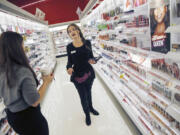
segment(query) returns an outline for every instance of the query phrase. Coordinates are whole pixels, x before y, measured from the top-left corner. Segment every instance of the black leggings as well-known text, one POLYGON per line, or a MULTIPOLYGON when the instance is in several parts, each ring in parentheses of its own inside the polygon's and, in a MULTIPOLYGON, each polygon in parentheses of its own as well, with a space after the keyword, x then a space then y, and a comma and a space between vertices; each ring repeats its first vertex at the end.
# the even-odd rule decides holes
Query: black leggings
POLYGON ((48 124, 46 120, 42 114, 40 108, 40 106, 39 106, 35 108, 34 107, 30 107, 27 109, 20 112, 14 113, 10 112, 7 108, 6 110, 7 116, 8 121, 10 125, 14 130, 17 133, 21 135, 49 135, 49 133, 48 124))
POLYGON ((92 97, 91 90, 94 79, 95 78, 91 79, 93 78, 89 78, 89 79, 82 83, 80 83, 74 82, 74 84, 79 94, 81 102, 82 107, 85 114, 88 114, 93 107, 92 104, 92 97))

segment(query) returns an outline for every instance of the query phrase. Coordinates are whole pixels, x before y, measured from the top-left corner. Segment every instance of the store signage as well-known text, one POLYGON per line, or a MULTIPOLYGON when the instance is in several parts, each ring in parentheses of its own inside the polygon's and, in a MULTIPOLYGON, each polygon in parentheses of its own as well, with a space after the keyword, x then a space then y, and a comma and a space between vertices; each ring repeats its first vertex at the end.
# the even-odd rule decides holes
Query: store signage
POLYGON ((125 12, 129 11, 133 9, 133 1, 131 0, 125 0, 124 5, 124 10, 125 12))
POLYGON ((76 11, 77 14, 80 19, 82 15, 82 12, 79 6, 76 11))
POLYGON ((38 8, 36 8, 36 12, 35 16, 41 20, 45 20, 45 15, 46 15, 43 11, 38 8))
POLYGON ((170 25, 170 15, 169 4, 165 1, 167 0, 152 0, 152 2, 153 4, 150 5, 155 5, 150 8, 150 13, 151 35, 151 47, 152 51, 154 51, 164 53, 168 53, 170 50, 170 34, 165 33, 165 31, 170 25))

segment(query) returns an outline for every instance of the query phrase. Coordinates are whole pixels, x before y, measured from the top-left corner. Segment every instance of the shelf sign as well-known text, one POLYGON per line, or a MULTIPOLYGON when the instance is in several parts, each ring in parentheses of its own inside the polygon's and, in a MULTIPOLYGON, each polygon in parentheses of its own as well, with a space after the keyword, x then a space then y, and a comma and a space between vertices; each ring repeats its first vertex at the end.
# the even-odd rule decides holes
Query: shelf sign
POLYGON ((45 19, 45 15, 46 15, 43 11, 38 8, 36 8, 36 11, 35 16, 41 20, 44 21, 45 19))
POLYGON ((170 50, 170 34, 165 33, 166 29, 170 26, 170 16, 169 3, 166 2, 166 0, 152 0, 150 6, 151 4, 150 11, 150 16, 151 34, 151 47, 152 51, 154 51, 164 53, 168 53, 170 50))
POLYGON ((80 19, 82 15, 82 12, 79 6, 76 11, 77 14, 80 19))

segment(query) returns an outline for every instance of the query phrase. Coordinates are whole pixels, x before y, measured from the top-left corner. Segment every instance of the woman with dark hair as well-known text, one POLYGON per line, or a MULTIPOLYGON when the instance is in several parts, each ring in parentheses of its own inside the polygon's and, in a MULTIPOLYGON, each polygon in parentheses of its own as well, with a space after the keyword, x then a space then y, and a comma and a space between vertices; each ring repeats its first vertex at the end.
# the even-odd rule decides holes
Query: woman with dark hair
POLYGON ((165 31, 170 24, 169 17, 168 6, 164 6, 166 5, 159 7, 154 9, 152 12, 153 15, 150 17, 152 17, 152 21, 154 22, 151 23, 151 27, 153 28, 153 31, 152 31, 154 35, 161 35, 165 33, 165 31))
POLYGON ((48 125, 46 120, 42 114, 40 108, 40 103, 45 93, 46 89, 48 85, 52 80, 53 76, 44 76, 43 79, 44 83, 38 92, 37 87, 39 83, 34 72, 30 66, 27 58, 23 49, 23 39, 21 35, 17 33, 13 32, 4 32, 0 37, 0 97, 3 98, 6 109, 7 117, 8 121, 11 126, 18 134, 23 135, 48 135, 49 133, 48 125))
POLYGON ((94 71, 91 65, 96 63, 93 55, 90 41, 86 40, 85 39, 80 29, 77 25, 73 24, 72 24, 68 26, 67 31, 67 32, 72 40, 74 41, 68 45, 67 48, 68 60, 67 67, 67 71, 70 76, 71 74, 71 80, 74 84, 77 89, 78 92, 80 97, 82 106, 85 114, 86 116, 86 124, 89 125, 91 124, 90 113, 90 112, 94 114, 95 115, 99 115, 99 113, 93 108, 92 103, 91 90, 95 75, 94 71))
POLYGON ((170 34, 165 33, 166 29, 170 26, 170 22, 169 7, 169 6, 164 4, 166 3, 162 0, 163 1, 159 1, 153 0, 154 4, 158 7, 151 9, 151 27, 152 45, 152 51, 162 52, 163 53, 168 53, 166 52, 170 51, 170 34))

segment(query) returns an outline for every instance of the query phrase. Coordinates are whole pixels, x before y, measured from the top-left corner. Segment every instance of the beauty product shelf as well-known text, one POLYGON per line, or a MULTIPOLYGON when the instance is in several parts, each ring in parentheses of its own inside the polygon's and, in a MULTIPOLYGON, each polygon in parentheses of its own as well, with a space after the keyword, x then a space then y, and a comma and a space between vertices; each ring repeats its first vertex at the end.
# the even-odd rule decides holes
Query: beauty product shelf
POLYGON ((56 57, 60 56, 67 55, 66 49, 67 45, 71 42, 66 30, 64 28, 63 30, 55 31, 52 32, 53 37, 55 46, 56 53, 56 57))
MULTIPOLYGON (((152 107, 148 107, 143 104, 142 101, 151 104, 154 102, 166 112, 179 122, 179 116, 180 116, 178 111, 174 112, 175 106, 170 102, 172 101, 168 100, 163 96, 151 88, 151 79, 149 80, 145 78, 140 74, 136 71, 127 66, 128 65, 114 63, 112 62, 114 58, 110 60, 107 58, 103 57, 102 61, 106 66, 103 65, 99 64, 95 66, 94 66, 100 76, 110 88, 113 93, 116 93, 116 98, 118 98, 118 102, 120 100, 121 105, 125 108, 127 108, 125 110, 131 118, 133 121, 137 121, 134 123, 139 126, 141 125, 142 130, 144 130, 144 134, 146 135, 150 134, 157 135, 161 135, 161 132, 155 130, 154 131, 151 123, 143 117, 142 118, 141 114, 144 110, 148 115, 150 115, 155 122, 157 118, 157 121, 163 121, 161 122, 165 124, 160 124, 162 129, 167 127, 171 123, 163 118, 165 116, 160 116, 153 112, 151 108, 152 107), (110 68, 106 67, 110 64, 113 68, 108 69, 110 68), (122 71, 120 72, 116 71, 118 67, 122 71), (134 114, 130 114, 133 110, 134 114), (104 71, 107 71, 106 75, 104 71), (103 68, 105 70, 103 71, 102 70, 103 68), (136 122, 139 121, 139 123, 136 122), (114 90, 111 89, 113 88, 114 90)), ((179 134, 179 130, 178 130, 174 127, 171 126, 166 132, 170 134, 177 135, 179 134)), ((103 51, 100 49, 101 50, 97 50, 98 51, 102 51, 104 53, 109 51, 103 51)), ((93 49, 95 52, 96 50, 97 49, 93 49)))

